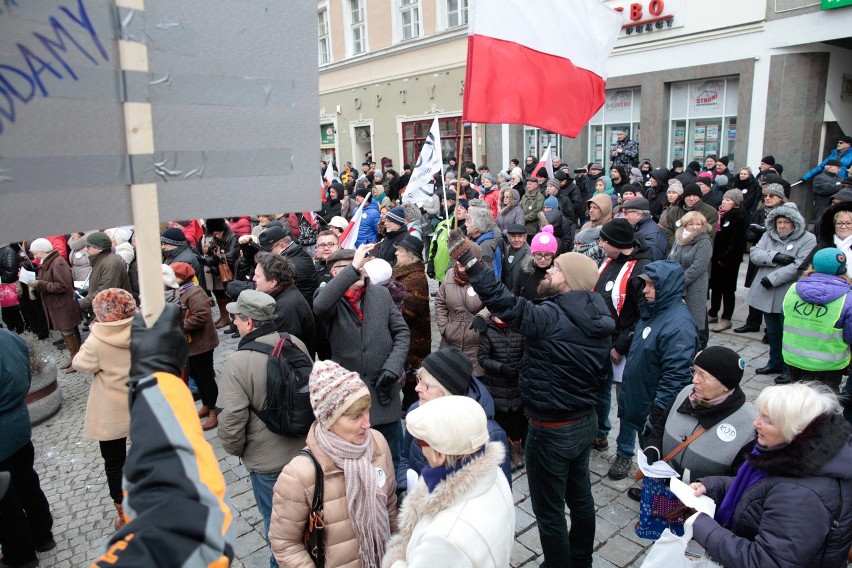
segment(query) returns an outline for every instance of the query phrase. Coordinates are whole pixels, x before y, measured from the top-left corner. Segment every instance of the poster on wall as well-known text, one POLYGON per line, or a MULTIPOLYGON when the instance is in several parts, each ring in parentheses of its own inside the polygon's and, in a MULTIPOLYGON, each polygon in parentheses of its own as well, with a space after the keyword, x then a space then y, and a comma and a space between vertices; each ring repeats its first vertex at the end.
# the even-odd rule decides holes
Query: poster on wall
POLYGON ((698 142, 703 142, 705 139, 705 134, 706 130, 704 125, 700 126, 695 126, 693 129, 693 141, 698 142))
POLYGON ((706 140, 714 142, 718 141, 719 131, 719 125, 708 125, 706 128, 706 140))
POLYGON ((699 161, 703 160, 705 155, 705 148, 704 144, 693 144, 692 149, 693 154, 692 159, 699 161))
POLYGON ((706 154, 718 154, 717 150, 718 148, 717 144, 713 143, 707 143, 704 148, 706 154))
POLYGON ((673 135, 675 144, 683 144, 685 141, 685 127, 675 127, 673 135))
POLYGON ((673 155, 674 159, 678 159, 683 160, 685 151, 685 147, 682 145, 675 145, 673 148, 673 155))
POLYGON ((736 139, 736 124, 730 124, 727 130, 728 134, 727 135, 729 140, 733 140, 736 139))

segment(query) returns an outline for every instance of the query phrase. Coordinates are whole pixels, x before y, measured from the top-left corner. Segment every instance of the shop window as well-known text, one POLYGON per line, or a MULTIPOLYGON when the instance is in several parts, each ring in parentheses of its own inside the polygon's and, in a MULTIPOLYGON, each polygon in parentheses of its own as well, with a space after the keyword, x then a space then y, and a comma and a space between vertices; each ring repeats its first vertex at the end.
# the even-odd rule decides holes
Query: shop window
MULTIPOLYGON (((439 119, 439 125, 442 159, 445 166, 449 163, 450 158, 458 159, 458 152, 460 139, 462 143, 462 162, 472 161, 472 140, 470 123, 463 126, 463 136, 460 135, 462 128, 461 117, 445 117, 439 119)), ((406 122, 402 123, 403 161, 413 166, 416 162, 423 144, 428 134, 434 119, 428 119, 406 122)))
POLYGON ((718 78, 691 82, 673 84, 671 88, 669 163, 675 159, 683 160, 685 164, 695 160, 703 165, 706 155, 728 156, 732 164, 735 160, 737 133, 737 118, 738 78, 718 78))
POLYGON ((542 129, 531 127, 524 127, 524 157, 531 155, 539 159, 550 144, 552 155, 560 156, 561 148, 561 136, 555 133, 542 129))
MULTIPOLYGON (((639 119, 641 110, 641 93, 639 89, 620 89, 607 91, 605 103, 595 116, 589 122, 589 136, 588 161, 601 163, 606 171, 610 168, 612 151, 618 139, 616 131, 624 129, 631 140, 640 143, 640 127, 639 119)), ((643 159, 642 152, 640 144, 639 162, 643 159)))

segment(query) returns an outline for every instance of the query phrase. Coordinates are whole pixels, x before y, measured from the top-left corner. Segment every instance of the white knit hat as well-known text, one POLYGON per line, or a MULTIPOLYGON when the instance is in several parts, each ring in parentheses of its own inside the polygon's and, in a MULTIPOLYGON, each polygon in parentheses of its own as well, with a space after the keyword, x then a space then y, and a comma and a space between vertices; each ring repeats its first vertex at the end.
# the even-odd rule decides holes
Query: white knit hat
POLYGON ((30 252, 35 253, 37 252, 48 253, 54 250, 53 245, 47 239, 43 238, 38 238, 33 240, 29 248, 30 252))
POLYGON ((180 286, 177 282, 175 273, 171 266, 163 264, 162 267, 162 277, 164 286, 172 289, 176 289, 180 286))
POLYGON ((389 281, 392 276, 392 267, 388 262, 380 258, 376 258, 366 263, 364 267, 371 284, 381 285, 389 281))
POLYGON ((413 437, 426 443, 437 452, 452 456, 463 456, 473 454, 489 441, 489 436, 486 415, 480 404, 471 398, 464 396, 447 396, 434 399, 407 414, 406 419, 406 428, 413 437))

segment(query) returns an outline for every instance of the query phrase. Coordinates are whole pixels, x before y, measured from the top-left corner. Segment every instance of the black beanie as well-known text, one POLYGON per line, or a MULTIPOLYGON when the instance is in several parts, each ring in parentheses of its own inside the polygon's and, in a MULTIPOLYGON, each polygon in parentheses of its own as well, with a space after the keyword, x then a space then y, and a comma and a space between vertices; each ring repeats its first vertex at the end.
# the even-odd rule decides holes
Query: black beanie
POLYGON ((451 395, 465 395, 470 384, 473 367, 471 360, 465 353, 454 347, 447 347, 432 353, 422 360, 421 366, 427 370, 451 395))
POLYGON ((774 156, 770 155, 767 155, 761 159, 761 163, 764 163, 768 165, 773 166, 775 165, 775 160, 774 156))
POLYGON ((187 240, 185 235, 181 229, 174 227, 166 229, 161 236, 161 243, 176 246, 187 244, 187 240))
POLYGON ((690 195, 701 196, 702 192, 700 188, 697 183, 690 183, 683 187, 683 191, 682 198, 690 195))
POLYGON ((737 353, 728 347, 718 346, 711 346, 699 352, 694 361, 695 366, 699 367, 715 377, 719 382, 729 389, 733 389, 738 387, 742 379, 745 366, 745 360, 740 357, 737 353))
POLYGON ((619 218, 606 223, 601 229, 600 234, 600 238, 616 248, 623 249, 631 248, 634 244, 634 230, 632 226, 626 219, 619 218))

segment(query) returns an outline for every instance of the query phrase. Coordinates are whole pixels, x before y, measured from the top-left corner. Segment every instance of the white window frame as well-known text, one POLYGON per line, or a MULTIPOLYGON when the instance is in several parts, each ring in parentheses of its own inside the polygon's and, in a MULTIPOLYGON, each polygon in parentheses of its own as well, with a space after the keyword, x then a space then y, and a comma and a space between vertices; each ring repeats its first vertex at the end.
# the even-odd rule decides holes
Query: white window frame
POLYGON ((344 36, 346 44, 346 57, 353 57, 369 52, 368 32, 367 23, 368 19, 367 14, 367 4, 366 0, 344 0, 344 36), (354 44, 354 31, 357 27, 361 29, 361 42, 362 50, 355 53, 354 44), (352 11, 353 4, 359 4, 362 17, 362 22, 354 22, 352 11))
POLYGON ((455 0, 458 5, 458 9, 456 12, 460 21, 454 24, 450 22, 450 15, 451 13, 449 5, 450 0, 443 0, 446 4, 447 8, 446 24, 448 29, 464 26, 468 25, 469 9, 469 0, 455 0), (464 14, 464 21, 461 21, 461 15, 464 14))
POLYGON ((450 24, 450 19, 449 0, 436 0, 436 25, 437 31, 442 31, 465 28, 468 24, 470 12, 469 12, 471 0, 457 0, 459 5, 465 4, 465 22, 453 25, 450 24))
POLYGON ((424 37, 422 0, 415 0, 408 4, 403 5, 403 2, 409 0, 393 0, 393 7, 394 12, 393 19, 394 23, 393 28, 394 43, 399 43, 413 41, 424 37), (415 11, 417 15, 416 34, 408 38, 404 38, 403 11, 415 11))
POLYGON ((318 64, 321 66, 329 64, 333 62, 332 36, 331 31, 331 22, 328 1, 318 5, 318 64), (324 17, 326 29, 324 35, 319 25, 320 18, 324 17), (327 53, 327 60, 323 61, 322 57, 323 49, 323 42, 325 42, 327 53))

